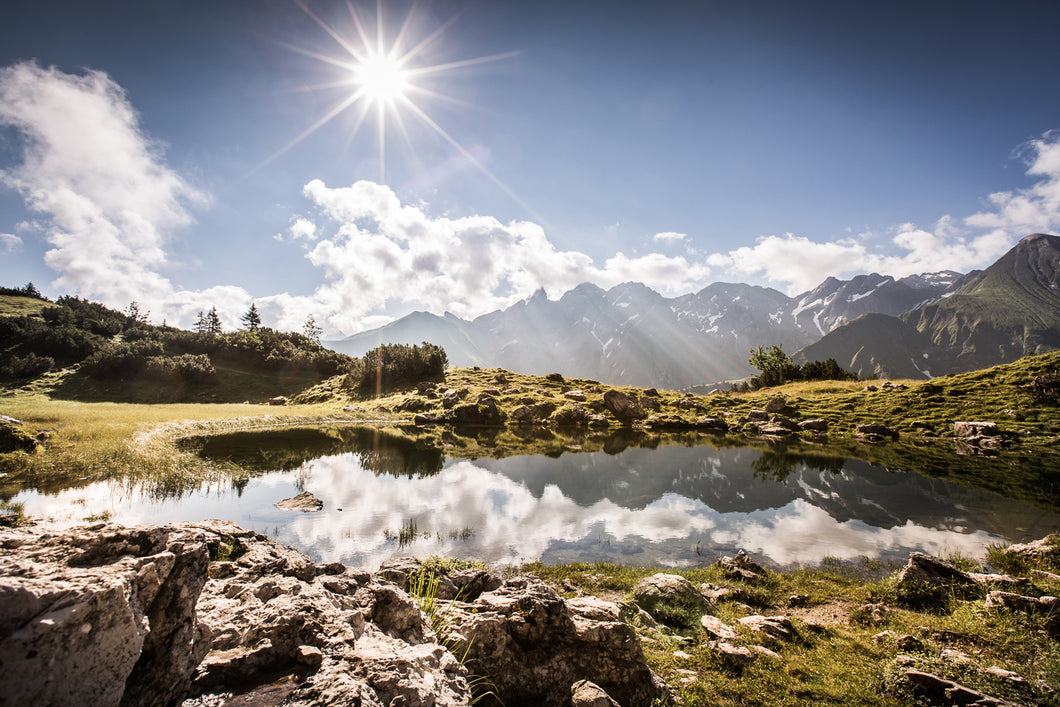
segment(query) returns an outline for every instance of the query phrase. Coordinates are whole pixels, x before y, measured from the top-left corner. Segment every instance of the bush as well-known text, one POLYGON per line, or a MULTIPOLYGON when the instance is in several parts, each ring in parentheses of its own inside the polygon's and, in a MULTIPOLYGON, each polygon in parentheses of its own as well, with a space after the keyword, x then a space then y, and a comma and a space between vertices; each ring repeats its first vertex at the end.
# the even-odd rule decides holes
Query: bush
POLYGON ((146 359, 144 370, 146 376, 159 380, 175 379, 191 383, 216 383, 216 372, 208 356, 204 354, 183 354, 178 356, 154 356, 146 359))
POLYGON ((346 388, 358 390, 363 393, 372 393, 378 390, 389 389, 397 385, 412 384, 442 377, 448 363, 445 351, 440 347, 424 341, 421 346, 412 346, 399 344, 387 344, 368 352, 363 358, 354 360, 350 365, 344 384, 346 388))
POLYGON ((51 370, 55 367, 54 359, 46 356, 38 356, 31 352, 22 357, 14 356, 0 364, 0 377, 13 379, 30 378, 35 378, 51 370))

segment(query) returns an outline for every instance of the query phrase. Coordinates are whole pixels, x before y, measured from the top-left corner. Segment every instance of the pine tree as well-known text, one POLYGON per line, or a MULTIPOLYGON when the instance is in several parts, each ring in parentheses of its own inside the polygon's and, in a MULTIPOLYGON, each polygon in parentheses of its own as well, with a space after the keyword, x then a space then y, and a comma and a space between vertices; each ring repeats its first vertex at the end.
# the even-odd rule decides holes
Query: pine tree
POLYGON ((201 309, 198 314, 197 320, 195 324, 195 331, 199 333, 206 333, 208 330, 207 320, 204 313, 201 309))
POLYGON ((252 302, 250 309, 242 315, 241 320, 249 331, 257 331, 261 324, 261 318, 256 307, 255 303, 252 302))
POLYGON ((221 321, 217 312, 216 307, 212 307, 206 316, 206 332, 214 335, 222 333, 222 326, 221 321))
POLYGON ((320 342, 320 337, 323 331, 316 323, 314 317, 311 313, 306 319, 303 328, 303 334, 314 343, 319 344, 320 342))

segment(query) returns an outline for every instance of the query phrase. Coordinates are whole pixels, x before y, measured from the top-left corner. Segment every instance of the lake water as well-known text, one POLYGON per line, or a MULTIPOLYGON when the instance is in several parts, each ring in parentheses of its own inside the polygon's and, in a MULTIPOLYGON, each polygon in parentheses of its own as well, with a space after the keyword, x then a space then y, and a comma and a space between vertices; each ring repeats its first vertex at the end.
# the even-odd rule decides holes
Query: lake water
POLYGON ((741 548, 776 566, 815 564, 824 558, 902 560, 913 550, 981 556, 988 543, 1038 538, 1060 527, 1060 515, 985 491, 914 473, 896 472, 855 459, 799 457, 736 447, 666 445, 548 456, 539 454, 469 460, 444 458, 441 451, 360 428, 265 434, 239 433, 196 441, 197 449, 207 458, 235 461, 257 473, 247 483, 213 485, 167 498, 117 481, 96 483, 47 495, 25 490, 12 499, 24 503, 26 513, 62 527, 103 512, 120 523, 160 523, 225 517, 321 559, 370 568, 393 556, 434 554, 479 559, 491 563, 594 561, 675 566, 705 564, 741 548), (309 513, 276 509, 274 504, 305 489, 324 501, 323 511, 309 513))

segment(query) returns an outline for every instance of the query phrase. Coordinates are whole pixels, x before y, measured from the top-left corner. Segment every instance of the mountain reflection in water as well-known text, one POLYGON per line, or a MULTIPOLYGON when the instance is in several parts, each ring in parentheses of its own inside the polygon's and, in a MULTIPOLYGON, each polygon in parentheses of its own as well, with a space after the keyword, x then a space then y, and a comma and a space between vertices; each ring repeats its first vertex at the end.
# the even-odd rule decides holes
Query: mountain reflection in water
POLYGON ((85 509, 103 502, 116 522, 160 522, 223 516, 297 547, 316 558, 372 568, 391 556, 436 554, 480 559, 491 563, 593 561, 680 566, 702 564, 742 548, 776 565, 815 564, 825 557, 902 559, 912 550, 979 556, 989 543, 1039 537, 1060 526, 1058 514, 980 490, 913 473, 893 472, 866 462, 834 456, 783 454, 747 448, 661 444, 657 448, 630 446, 638 439, 603 440, 594 452, 446 460, 435 446, 372 429, 339 427, 239 433, 190 440, 186 443, 208 459, 235 463, 260 473, 235 489, 197 491, 178 498, 155 500, 133 490, 115 496, 120 484, 98 484, 48 497, 24 491, 26 513, 60 515, 76 493, 85 509), (307 514, 277 510, 271 504, 306 489, 324 501, 324 511, 307 514), (399 544, 394 538, 415 524, 413 541, 399 544))

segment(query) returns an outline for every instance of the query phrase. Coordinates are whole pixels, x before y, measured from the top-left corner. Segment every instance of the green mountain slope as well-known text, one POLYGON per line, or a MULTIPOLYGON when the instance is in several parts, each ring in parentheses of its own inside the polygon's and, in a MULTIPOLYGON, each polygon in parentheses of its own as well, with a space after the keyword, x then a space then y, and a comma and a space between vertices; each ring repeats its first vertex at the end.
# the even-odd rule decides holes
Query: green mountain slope
POLYGON ((917 308, 896 318, 883 315, 867 315, 834 330, 814 344, 799 351, 792 358, 798 362, 834 358, 845 368, 860 374, 893 377, 920 377, 970 371, 1016 360, 1028 354, 1043 353, 1060 349, 1060 237, 1043 234, 1033 234, 1026 237, 1000 259, 973 278, 954 295, 942 301, 917 308))

